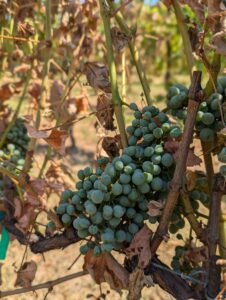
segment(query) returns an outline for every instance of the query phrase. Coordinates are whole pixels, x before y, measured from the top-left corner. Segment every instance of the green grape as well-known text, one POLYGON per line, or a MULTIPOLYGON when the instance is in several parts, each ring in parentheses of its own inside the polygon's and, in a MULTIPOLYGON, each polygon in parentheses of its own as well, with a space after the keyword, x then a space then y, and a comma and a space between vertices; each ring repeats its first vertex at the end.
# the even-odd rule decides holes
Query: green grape
POLYGON ((137 119, 141 119, 142 117, 142 113, 138 110, 134 112, 134 117, 137 119))
POLYGON ((135 209, 130 207, 130 209, 129 207, 126 211, 126 218, 127 216, 130 220, 131 219, 135 216, 136 212, 136 210, 135 209))
POLYGON ((83 180, 85 177, 84 171, 83 170, 79 170, 77 174, 78 178, 81 180, 83 180))
POLYGON ((99 167, 97 167, 96 170, 96 175, 101 176, 103 172, 103 170, 99 167))
POLYGON ((6 148, 7 146, 7 148, 10 152, 14 152, 15 148, 15 145, 13 144, 7 144, 6 148))
POLYGON ((199 203, 195 201, 192 201, 191 204, 194 211, 197 211, 199 208, 199 203))
POLYGON ((153 175, 150 173, 144 172, 145 180, 146 183, 150 183, 153 179, 153 175))
POLYGON ((105 243, 101 244, 101 250, 104 252, 111 252, 113 249, 113 245, 110 243, 105 243))
POLYGON ((4 157, 5 155, 4 151, 0 150, 0 157, 4 157))
POLYGON ((223 147, 218 155, 218 158, 220 162, 225 163, 226 163, 226 147, 223 147))
POLYGON ((97 159, 98 166, 99 165, 107 165, 105 164, 109 163, 109 158, 107 157, 101 157, 97 159))
POLYGON ((120 218, 113 218, 109 220, 109 225, 114 228, 115 228, 120 224, 121 220, 120 218))
POLYGON ((103 215, 105 219, 108 218, 106 219, 111 219, 113 214, 113 208, 111 206, 107 205, 106 204, 103 208, 103 215))
POLYGON ((93 172, 92 168, 91 167, 87 167, 82 171, 84 171, 84 175, 87 177, 91 175, 93 172))
POLYGON ((164 112, 159 112, 158 117, 162 124, 163 123, 165 122, 169 119, 168 118, 164 112))
POLYGON ((151 112, 147 111, 146 111, 143 116, 144 119, 148 121, 151 121, 152 117, 152 116, 151 112))
POLYGON ((199 200, 200 198, 200 192, 197 190, 193 190, 190 194, 191 198, 195 200, 199 200))
POLYGON ((93 185, 91 181, 89 180, 84 180, 83 185, 83 189, 87 191, 91 189, 92 189, 93 185))
POLYGON ((130 156, 134 156, 135 155, 136 147, 134 146, 130 146, 126 148, 125 147, 124 153, 130 156))
POLYGON ((221 85, 222 85, 222 86, 225 90, 226 86, 226 77, 224 76, 220 77, 217 79, 218 84, 221 85))
POLYGON ((176 224, 179 229, 181 229, 185 227, 185 223, 184 219, 180 219, 177 223, 178 224, 176 224))
POLYGON ((168 93, 168 97, 171 98, 174 96, 181 94, 180 93, 180 89, 179 88, 175 86, 171 86, 169 89, 168 93))
POLYGON ((132 176, 132 182, 136 185, 141 185, 145 182, 145 178, 143 173, 139 170, 136 170, 132 176))
POLYGON ((65 213, 65 214, 62 215, 61 220, 63 223, 63 224, 67 225, 71 223, 72 220, 70 215, 69 215, 65 213))
POLYGON ((207 112, 208 110, 207 102, 205 101, 201 102, 201 103, 199 107, 199 111, 200 110, 204 112, 207 112))
POLYGON ((130 206, 130 202, 128 198, 125 196, 120 196, 119 200, 119 204, 125 207, 129 207, 130 206))
POLYGON ((79 217, 78 219, 79 219, 78 223, 79 221, 79 226, 83 229, 87 229, 90 225, 90 221, 88 219, 79 217))
POLYGON ((95 225, 90 225, 88 229, 89 233, 92 235, 96 235, 98 232, 98 227, 95 225))
POLYGON ((144 184, 138 186, 139 190, 142 194, 145 194, 149 192, 150 191, 150 187, 148 183, 144 183, 144 184))
POLYGON ((77 191, 78 190, 83 189, 83 181, 78 181, 76 184, 77 191))
POLYGON ((201 128, 200 135, 200 139, 203 141, 213 141, 214 139, 214 131, 212 129, 208 128, 203 128, 202 130, 201 128))
POLYGON ((176 271, 180 271, 180 264, 179 260, 173 259, 171 263, 171 267, 176 271))
POLYGON ((86 198, 87 194, 85 190, 82 189, 78 191, 78 194, 80 198, 86 198))
POLYGON ((68 215, 74 215, 75 213, 75 209, 74 205, 70 204, 68 206, 67 204, 66 211, 68 215))
POLYGON ((155 224, 157 221, 157 217, 152 217, 150 215, 148 219, 151 224, 155 224))
POLYGON ((118 232, 117 230, 115 234, 116 240, 116 242, 120 243, 124 243, 122 242, 126 241, 126 232, 122 230, 118 230, 118 232))
POLYGON ((153 163, 152 163, 149 161, 144 161, 142 165, 142 168, 144 172, 151 173, 153 172, 153 163))
POLYGON ((146 134, 143 136, 143 140, 148 143, 152 142, 154 139, 154 135, 152 134, 146 134))
POLYGON ((181 136, 182 134, 182 132, 180 128, 176 127, 174 128, 172 128, 170 132, 170 136, 173 138, 177 138, 181 136))
POLYGON ((134 103, 130 103, 129 106, 131 110, 137 111, 138 109, 138 108, 137 104, 133 102, 134 103))
POLYGON ((121 157, 121 159, 124 164, 124 165, 128 165, 128 164, 132 163, 132 158, 129 156, 125 154, 124 153, 121 157))
POLYGON ((97 225, 102 223, 103 219, 101 212, 98 211, 95 215, 91 216, 91 219, 92 223, 97 224, 97 225))
POLYGON ((108 230, 101 234, 101 239, 103 242, 107 242, 107 243, 115 241, 114 240, 114 231, 110 229, 108 229, 108 230))
POLYGON ((168 133, 169 132, 171 128, 170 123, 163 123, 161 129, 162 127, 163 133, 168 133))
POLYGON ((154 151, 153 147, 146 147, 144 151, 144 156, 147 157, 151 157, 153 155, 154 151))
POLYGON ((135 136, 131 136, 128 141, 128 143, 131 147, 132 146, 136 145, 137 141, 137 138, 135 136))
POLYGON ((161 160, 161 155, 155 154, 153 154, 151 158, 151 161, 155 164, 160 164, 161 160))
POLYGON ((147 120, 141 119, 140 122, 140 126, 144 127, 148 127, 149 122, 147 120))
POLYGON ((128 184, 126 184, 122 186, 123 188, 123 193, 124 195, 128 195, 131 191, 131 186, 128 184))
POLYGON ((164 153, 161 159, 161 161, 162 165, 166 167, 170 167, 173 163, 174 162, 173 157, 170 153, 164 153))
POLYGON ((98 246, 96 245, 93 250, 93 255, 96 257, 100 255, 101 254, 101 250, 100 246, 98 246))
POLYGON ((154 121, 148 124, 148 128, 151 132, 152 131, 157 128, 157 125, 154 121))
POLYGON ((108 175, 104 173, 103 172, 100 179, 103 184, 107 186, 111 184, 111 177, 108 175))
POLYGON ((133 168, 129 165, 128 165, 124 167, 124 171, 126 175, 127 173, 129 175, 133 173, 133 168))
POLYGON ((148 206, 148 202, 146 199, 138 203, 138 206, 140 210, 145 211, 146 211, 148 206))
POLYGON ((143 135, 145 135, 149 133, 150 132, 148 128, 149 127, 143 127, 141 128, 142 134, 143 135))
POLYGON ((139 196, 139 195, 138 191, 134 188, 130 190, 132 191, 128 194, 128 198, 132 201, 137 201, 139 196))
POLYGON ((116 172, 114 167, 110 164, 108 165, 107 166, 105 170, 105 173, 111 177, 112 178, 114 178, 116 176, 116 172))
POLYGON ((203 114, 202 119, 203 124, 208 125, 210 125, 214 123, 215 119, 214 115, 211 113, 207 112, 203 114))
POLYGON ((226 165, 222 165, 220 168, 220 170, 219 170, 222 176, 223 175, 225 178, 226 174, 226 165))
POLYGON ((129 243, 132 241, 133 237, 129 232, 126 232, 126 242, 129 243))
POLYGON ((132 126, 136 127, 135 128, 140 126, 140 120, 136 119, 135 118, 132 122, 132 126))
POLYGON ((47 228, 51 230, 56 230, 56 225, 53 221, 49 221, 47 225, 47 228))
POLYGON ((124 166, 123 162, 121 161, 117 161, 115 164, 115 169, 119 171, 123 170, 124 166))
POLYGON ((142 147, 138 146, 136 148, 136 152, 135 156, 138 160, 139 159, 143 158, 144 154, 144 151, 142 147))
POLYGON ((134 132, 135 130, 135 127, 133 126, 129 126, 126 128, 127 134, 128 132, 131 136, 134 132))
POLYGON ((153 178, 153 179, 151 183, 151 186, 153 190, 157 191, 161 190, 163 186, 163 182, 161 178, 160 177, 157 177, 153 178))
POLYGON ((128 230, 129 232, 134 235, 135 234, 139 231, 139 227, 136 225, 138 224, 132 223, 130 225, 129 223, 128 230))
POLYGON ((95 215, 97 211, 97 210, 96 206, 92 203, 91 203, 85 206, 85 208, 86 212, 91 216, 95 215))
POLYGON ((179 109, 177 112, 177 117, 182 120, 185 120, 187 116, 187 111, 183 109, 179 109))
POLYGON ((221 97, 221 99, 213 99, 211 102, 210 106, 213 111, 218 111, 219 110, 222 103, 222 95, 220 95, 221 97))
POLYGON ((122 194, 123 187, 122 186, 120 183, 117 182, 113 184, 112 187, 112 191, 113 195, 117 196, 121 194, 122 194))
POLYGON ((120 177, 120 179, 119 179, 122 184, 128 184, 131 180, 131 176, 126 174, 121 174, 120 177))
POLYGON ((90 250, 87 244, 80 246, 80 253, 84 255, 90 250))
POLYGON ((124 214, 126 210, 126 209, 120 205, 115 205, 113 208, 113 213, 114 217, 119 218, 121 218, 124 214))
POLYGON ((61 195, 61 202, 65 202, 69 200, 67 199, 70 199, 73 195, 72 191, 70 190, 64 190, 61 195))
POLYGON ((141 128, 137 128, 134 133, 134 136, 138 138, 142 136, 143 135, 142 132, 141 128))
POLYGON ((169 232, 172 234, 175 234, 178 230, 178 228, 176 224, 170 224, 169 228, 169 232))
POLYGON ((56 213, 62 215, 66 212, 67 203, 63 203, 59 205, 56 209, 56 213))
POLYGON ((160 128, 156 128, 153 130, 153 134, 155 138, 160 139, 163 135, 163 130, 160 128))
POLYGON ((133 222, 137 224, 141 224, 143 222, 143 218, 142 214, 138 213, 137 212, 133 218, 133 222))
POLYGON ((162 145, 157 144, 154 149, 156 154, 162 154, 164 151, 163 147, 162 146, 162 145))
POLYGON ((104 193, 102 191, 98 190, 92 190, 91 197, 92 200, 95 204, 99 204, 103 202, 104 198, 104 193))

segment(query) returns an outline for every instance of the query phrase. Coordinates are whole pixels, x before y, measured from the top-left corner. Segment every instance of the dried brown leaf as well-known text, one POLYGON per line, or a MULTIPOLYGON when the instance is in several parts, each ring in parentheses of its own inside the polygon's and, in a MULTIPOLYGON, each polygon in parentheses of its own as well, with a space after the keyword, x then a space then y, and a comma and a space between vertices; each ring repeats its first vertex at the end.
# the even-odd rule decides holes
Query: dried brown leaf
POLYGON ((52 130, 50 134, 47 138, 44 138, 44 140, 56 150, 59 154, 64 155, 65 153, 65 142, 68 135, 66 131, 62 131, 55 128, 55 129, 52 130))
POLYGON ((115 139, 117 138, 106 136, 108 137, 104 137, 102 142, 102 146, 104 150, 107 154, 109 157, 113 158, 117 156, 119 156, 120 145, 118 139, 115 139))
POLYGON ((29 90, 29 94, 37 100, 38 100, 39 97, 41 93, 41 85, 37 83, 32 83, 32 85, 30 85, 29 90))
POLYGON ((131 37, 130 37, 120 30, 118 27, 115 26, 111 28, 111 33, 113 45, 118 52, 122 50, 129 42, 131 39, 131 37))
POLYGON ((111 131, 115 130, 113 114, 114 114, 114 111, 111 102, 109 98, 106 94, 103 93, 98 95, 97 103, 97 107, 96 108, 97 112, 96 116, 103 127, 107 130, 111 130, 111 131))
POLYGON ((199 247, 195 247, 188 250, 183 253, 184 258, 185 258, 189 261, 195 266, 196 266, 200 263, 202 263, 208 260, 208 250, 207 246, 203 246, 199 247))
POLYGON ((37 264, 32 260, 29 262, 25 262, 19 270, 17 274, 17 278, 15 284, 15 286, 19 286, 27 288, 31 286, 32 282, 35 278, 36 273, 37 269, 37 264))
POLYGON ((144 273, 143 269, 137 267, 130 275, 129 278, 129 289, 128 300, 132 300, 141 299, 141 295, 144 284, 144 273))
POLYGON ((85 74, 87 78, 89 85, 96 89, 99 89, 107 93, 111 93, 111 85, 109 79, 109 75, 108 68, 103 64, 102 64, 95 62, 88 62, 84 64, 84 68, 83 71, 85 74))
POLYGON ((186 173, 186 181, 187 191, 191 191, 195 188, 196 184, 197 177, 197 173, 191 170, 187 170, 186 173))
POLYGON ((109 284, 112 289, 119 291, 123 289, 127 289, 128 288, 129 280, 129 275, 127 271, 123 268, 111 254, 107 253, 102 253, 101 255, 97 257, 93 256, 93 250, 91 250, 85 255, 83 269, 88 271, 89 273, 95 281, 96 283, 101 284, 102 282, 106 282, 109 284))
POLYGON ((35 129, 34 127, 28 124, 25 124, 25 126, 26 126, 29 137, 37 139, 43 138, 42 139, 46 138, 50 135, 48 131, 44 131, 35 129))
POLYGON ((11 83, 5 83, 7 84, 2 84, 4 85, 0 86, 0 101, 4 101, 9 99, 13 94, 14 93, 13 89, 10 84, 11 83))
POLYGON ((131 259, 134 255, 138 255, 139 260, 138 263, 138 267, 144 269, 148 264, 151 258, 150 242, 153 232, 149 229, 147 225, 145 224, 141 229, 140 231, 136 233, 130 245, 125 251, 126 255, 131 259))
POLYGON ((162 213, 162 209, 164 208, 164 204, 162 202, 154 201, 156 200, 151 200, 148 205, 148 212, 147 212, 150 216, 154 217, 156 216, 160 216, 162 213))
POLYGON ((88 97, 85 95, 80 95, 75 98, 75 103, 77 111, 76 110, 77 114, 78 114, 82 112, 84 113, 88 112, 89 108, 89 106, 88 97))

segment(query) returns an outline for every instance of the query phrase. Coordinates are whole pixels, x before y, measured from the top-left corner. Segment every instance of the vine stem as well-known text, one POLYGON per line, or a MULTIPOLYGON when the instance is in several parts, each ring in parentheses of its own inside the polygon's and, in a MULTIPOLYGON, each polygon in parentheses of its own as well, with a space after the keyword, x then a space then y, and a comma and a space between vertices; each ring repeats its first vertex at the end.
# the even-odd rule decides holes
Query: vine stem
POLYGON ((174 8, 178 26, 182 37, 184 48, 186 58, 190 77, 192 80, 192 75, 194 68, 194 61, 191 44, 187 28, 187 26, 184 20, 184 16, 182 11, 180 5, 177 0, 171 0, 172 4, 174 8))
POLYGON ((49 281, 39 284, 29 287, 21 288, 13 290, 5 291, 0 291, 0 298, 26 293, 31 292, 42 289, 48 289, 50 293, 51 292, 54 286, 58 285, 64 282, 72 280, 83 276, 88 274, 88 272, 86 271, 81 271, 62 277, 61 277, 57 279, 49 281))
POLYGON ((124 51, 122 53, 122 100, 124 104, 126 101, 126 52, 124 48, 124 51))
MULTIPOLYGON (((134 41, 129 41, 128 44, 133 62, 136 68, 137 73, 141 84, 143 89, 147 104, 151 106, 152 102, 150 95, 150 88, 148 82, 143 65, 142 64, 139 56, 139 52, 135 45, 134 41)), ((117 11, 116 5, 110 0, 107 0, 109 6, 114 13, 116 10, 117 12, 114 16, 121 30, 132 39, 133 38, 131 30, 128 27, 120 11, 117 11)))
POLYGON ((11 121, 10 122, 7 127, 4 131, 0 140, 0 148, 2 148, 3 144, 4 144, 7 137, 7 135, 15 123, 20 111, 21 107, 26 95, 28 88, 31 77, 31 73, 32 65, 31 68, 29 72, 24 86, 23 91, 18 102, 17 106, 11 121))
POLYGON ((116 65, 115 63, 113 51, 112 40, 110 26, 110 20, 108 12, 106 5, 105 0, 99 0, 100 11, 104 26, 105 38, 106 36, 107 56, 108 64, 110 72, 110 77, 112 93, 112 101, 120 133, 123 148, 127 147, 127 137, 125 129, 125 124, 122 111, 121 99, 119 93, 117 79, 116 65))
POLYGON ((167 197, 162 216, 159 225, 151 243, 151 249, 152 257, 156 252, 164 237, 167 233, 170 220, 183 184, 183 178, 186 168, 186 163, 190 145, 192 141, 194 127, 196 119, 196 115, 198 110, 201 99, 198 93, 201 87, 201 71, 194 71, 191 87, 189 93, 188 113, 186 119, 184 131, 181 143, 180 142, 178 160, 176 163, 176 166, 173 178, 171 183, 171 187, 167 197))

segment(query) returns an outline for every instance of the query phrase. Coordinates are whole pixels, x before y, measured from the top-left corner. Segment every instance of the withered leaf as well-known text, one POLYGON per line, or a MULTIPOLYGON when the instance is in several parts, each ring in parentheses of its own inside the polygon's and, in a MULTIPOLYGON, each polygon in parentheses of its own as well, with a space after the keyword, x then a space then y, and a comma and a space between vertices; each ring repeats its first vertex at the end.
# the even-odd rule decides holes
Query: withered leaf
POLYGON ((186 186, 188 191, 192 191, 194 189, 196 185, 197 173, 191 170, 187 170, 186 173, 186 186))
POLYGON ((45 141, 50 145, 59 153, 62 155, 66 154, 65 153, 65 142, 68 135, 66 131, 62 131, 55 128, 55 129, 52 130, 50 134, 47 138, 44 138, 45 141))
POLYGON ((140 230, 140 231, 136 233, 130 245, 125 251, 126 255, 131 259, 134 255, 138 255, 138 259, 139 259, 138 263, 138 267, 144 269, 148 264, 151 258, 151 255, 150 242, 153 232, 149 229, 147 225, 145 224, 140 230))
POLYGON ((108 68, 103 64, 102 64, 95 62, 87 62, 84 64, 84 68, 83 71, 87 78, 87 80, 90 86, 94 87, 93 88, 102 90, 107 93, 111 93, 111 85, 109 79, 109 75, 108 68))
POLYGON ((109 97, 105 94, 103 93, 98 95, 97 104, 96 110, 97 110, 96 116, 103 127, 107 130, 111 130, 111 131, 115 130, 113 114, 114 114, 114 111, 111 103, 109 97))
POLYGON ((143 269, 137 267, 130 275, 129 278, 129 293, 127 298, 128 300, 141 299, 141 294, 144 284, 144 273, 143 269))
POLYGON ((51 134, 47 131, 44 131, 35 129, 34 127, 28 124, 25 124, 25 125, 27 129, 28 134, 31 138, 35 138, 38 139, 43 138, 43 139, 48 137, 51 134))
POLYGON ((32 85, 30 85, 29 90, 29 94, 37 100, 38 100, 39 97, 41 93, 41 85, 37 83, 32 83, 32 85))
POLYGON ((115 26, 111 28, 111 31, 112 41, 115 48, 118 52, 122 50, 128 43, 131 39, 127 34, 121 31, 118 27, 115 26))
POLYGON ((15 281, 15 286, 19 286, 27 288, 31 286, 32 282, 35 278, 36 273, 37 269, 37 264, 32 260, 29 262, 25 262, 19 270, 17 274, 16 283, 15 281))
POLYGON ((155 201, 156 200, 151 200, 148 205, 148 212, 147 212, 150 216, 154 217, 156 216, 160 216, 162 214, 162 210, 164 206, 165 205, 161 202, 155 201))
POLYGON ((81 112, 85 113, 87 112, 89 108, 88 97, 85 95, 79 95, 81 96, 77 96, 75 99, 76 110, 77 114, 81 113, 81 112))
POLYGON ((109 157, 113 158, 117 156, 119 156, 119 152, 120 146, 118 139, 115 139, 117 138, 106 136, 108 137, 104 137, 102 142, 102 146, 104 150, 107 154, 109 157))
POLYGON ((89 273, 95 281, 95 282, 99 284, 103 282, 107 282, 110 286, 113 289, 117 291, 128 288, 129 280, 129 274, 117 261, 110 253, 103 253, 99 256, 97 257, 93 256, 93 250, 91 250, 85 255, 83 269, 88 271, 89 273))
POLYGON ((7 84, 2 84, 4 85, 0 86, 0 101, 4 101, 9 99, 13 94, 14 93, 13 89, 10 84, 11 83, 5 83, 7 84))
POLYGON ((207 246, 202 246, 200 247, 194 247, 188 250, 183 253, 183 257, 185 258, 189 261, 195 266, 196 266, 200 263, 201 263, 205 262, 208 258, 208 250, 207 246))

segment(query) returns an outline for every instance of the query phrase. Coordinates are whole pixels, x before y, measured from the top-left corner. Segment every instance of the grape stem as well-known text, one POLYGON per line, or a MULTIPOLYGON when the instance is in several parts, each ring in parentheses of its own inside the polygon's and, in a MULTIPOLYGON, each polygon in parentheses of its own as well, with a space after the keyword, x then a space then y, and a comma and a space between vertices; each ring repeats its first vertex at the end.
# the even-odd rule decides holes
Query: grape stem
POLYGON ((183 137, 179 147, 179 153, 173 178, 171 183, 171 187, 167 197, 162 216, 158 227, 156 233, 153 238, 150 245, 151 249, 152 257, 153 257, 168 231, 168 227, 179 195, 183 185, 183 177, 185 173, 188 154, 190 145, 192 141, 194 127, 196 120, 196 115, 198 111, 199 105, 202 99, 202 94, 200 93, 201 87, 201 71, 194 71, 193 76, 191 87, 189 93, 188 111, 184 129, 183 137))
POLYGON ((108 65, 110 72, 110 77, 112 93, 112 101, 118 125, 122 143, 124 149, 127 145, 127 137, 125 129, 125 124, 122 111, 121 99, 119 93, 118 88, 117 77, 116 66, 114 58, 112 42, 109 13, 104 0, 99 0, 100 11, 104 26, 105 38, 106 36, 107 56, 108 65))
MULTIPOLYGON (((150 96, 150 89, 148 81, 146 76, 145 71, 139 56, 139 52, 135 45, 134 41, 133 40, 128 42, 129 49, 131 54, 131 57, 136 68, 137 73, 141 84, 143 89, 144 94, 148 105, 152 105, 152 100, 150 96)), ((120 11, 118 11, 115 5, 111 0, 107 0, 109 6, 113 12, 117 11, 117 13, 114 13, 114 16, 120 28, 126 35, 132 39, 133 39, 133 36, 131 31, 127 25, 120 11)))

